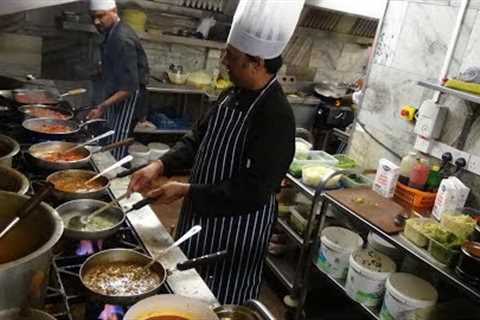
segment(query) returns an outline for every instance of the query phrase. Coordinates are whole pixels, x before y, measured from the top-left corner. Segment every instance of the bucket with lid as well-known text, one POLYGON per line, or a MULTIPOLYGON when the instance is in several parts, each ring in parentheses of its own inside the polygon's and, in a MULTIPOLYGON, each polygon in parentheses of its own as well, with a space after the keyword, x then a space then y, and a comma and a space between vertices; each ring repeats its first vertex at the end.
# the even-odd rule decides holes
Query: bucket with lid
POLYGON ((435 305, 438 298, 437 290, 428 282, 414 275, 406 273, 393 273, 388 279, 386 283, 386 292, 380 315, 380 320, 389 320, 412 319, 416 318, 415 314, 420 310, 425 317, 425 312, 431 307, 435 305))
POLYGON ((321 238, 321 244, 318 257, 316 262, 320 269, 321 269, 326 273, 331 276, 338 279, 345 279, 348 270, 349 262, 349 258, 352 252, 362 247, 363 243, 363 239, 356 233, 344 228, 338 227, 327 227, 322 231, 321 238))
POLYGON ((128 153, 133 156, 134 159, 131 162, 131 166, 134 167, 138 167, 148 163, 150 160, 150 151, 148 147, 142 144, 138 143, 133 143, 128 149, 128 153))

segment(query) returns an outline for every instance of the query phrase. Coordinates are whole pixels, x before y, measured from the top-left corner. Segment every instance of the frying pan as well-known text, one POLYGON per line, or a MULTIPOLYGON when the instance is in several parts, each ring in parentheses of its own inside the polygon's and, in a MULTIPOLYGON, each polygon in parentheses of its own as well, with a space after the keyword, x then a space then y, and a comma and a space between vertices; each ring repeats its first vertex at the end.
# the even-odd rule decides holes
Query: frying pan
POLYGON ((218 318, 214 311, 211 310, 208 304, 200 300, 172 294, 162 294, 149 297, 138 302, 130 308, 124 316, 124 320, 145 320, 155 316, 168 315, 176 315, 191 320, 201 319, 204 320, 218 320, 218 318))
POLYGON ((86 231, 78 230, 69 226, 69 221, 72 217, 80 215, 86 215, 108 204, 105 202, 93 199, 77 199, 79 200, 74 200, 64 203, 56 208, 56 210, 64 222, 64 231, 63 235, 68 238, 78 240, 95 240, 107 238, 115 233, 121 226, 125 219, 125 214, 121 208, 114 206, 107 209, 102 214, 102 216, 108 216, 114 223, 111 228, 95 231, 86 231))
POLYGON ((38 118, 43 117, 41 116, 35 116, 34 112, 38 110, 41 111, 45 110, 58 112, 58 113, 62 114, 62 118, 56 117, 43 116, 45 118, 58 119, 69 120, 73 119, 74 115, 73 112, 57 106, 41 104, 32 104, 30 105, 23 105, 17 108, 18 111, 24 115, 24 119, 34 118, 38 118))
MULTIPOLYGON (((99 252, 89 257, 81 266, 79 274, 82 284, 87 288, 94 299, 103 303, 117 304, 122 305, 130 305, 142 299, 155 294, 161 287, 166 280, 168 275, 175 270, 167 270, 160 262, 156 261, 150 268, 153 272, 157 273, 160 278, 159 284, 154 288, 148 291, 139 294, 124 296, 107 295, 96 291, 92 288, 89 288, 85 280, 85 276, 91 269, 101 265, 118 262, 137 263, 135 264, 146 265, 151 261, 151 258, 134 250, 128 249, 111 249, 99 252)), ((226 251, 221 251, 215 253, 185 261, 177 264, 175 269, 182 271, 194 268, 198 266, 214 262, 225 257, 227 253, 226 251)), ((206 320, 211 318, 190 318, 193 319, 199 319, 206 320)))
POLYGON ((54 119, 44 118, 32 118, 23 121, 22 126, 29 131, 33 133, 38 134, 45 137, 49 137, 53 139, 63 139, 70 135, 74 134, 80 131, 83 127, 92 123, 101 122, 106 122, 106 119, 94 119, 81 123, 71 120, 54 119), (42 130, 42 126, 53 126, 56 125, 65 127, 65 130, 61 132, 46 132, 42 130))
POLYGON ((81 88, 71 90, 63 94, 57 95, 48 90, 40 89, 16 89, 11 92, 11 96, 17 103, 22 104, 56 104, 62 101, 63 97, 68 96, 79 95, 87 91, 81 88))
POLYGON ((50 141, 38 143, 31 146, 26 154, 29 159, 35 166, 49 170, 57 170, 76 169, 84 167, 89 164, 89 162, 93 154, 99 153, 111 150, 121 146, 133 144, 134 140, 132 137, 128 139, 124 140, 104 146, 100 149, 95 151, 91 151, 85 147, 81 147, 75 150, 75 154, 79 154, 82 158, 78 160, 66 161, 52 161, 43 159, 39 156, 43 153, 60 152, 70 149, 77 144, 75 143, 56 141, 50 141))
MULTIPOLYGON (((64 191, 60 190, 55 187, 52 192, 57 199, 62 200, 69 200, 99 198, 104 195, 110 185, 109 179, 104 176, 102 176, 96 180, 102 186, 99 188, 94 190, 90 190, 85 192, 72 192, 64 191)), ((59 183, 68 178, 81 180, 86 181, 91 178, 95 176, 97 172, 88 170, 74 169, 68 169, 55 172, 49 175, 46 180, 54 185, 54 186, 59 183)))

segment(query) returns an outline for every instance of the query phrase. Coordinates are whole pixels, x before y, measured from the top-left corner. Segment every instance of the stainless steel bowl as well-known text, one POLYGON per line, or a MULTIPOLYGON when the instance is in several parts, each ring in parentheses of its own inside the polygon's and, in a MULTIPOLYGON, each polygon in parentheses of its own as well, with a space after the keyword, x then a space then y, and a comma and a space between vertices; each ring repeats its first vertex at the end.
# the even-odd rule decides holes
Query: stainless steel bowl
POLYGON ((26 320, 55 320, 55 318, 51 315, 43 311, 38 310, 34 309, 29 310, 30 314, 27 318, 19 316, 20 309, 7 309, 9 310, 4 310, 0 311, 0 320, 17 320, 21 319, 26 320))
POLYGON ((102 214, 112 218, 116 223, 110 228, 96 231, 82 231, 71 227, 69 224, 70 219, 76 216, 85 216, 102 207, 108 203, 92 199, 80 199, 78 200, 73 200, 65 203, 56 208, 56 209, 64 223, 64 236, 72 239, 83 240, 93 240, 102 239, 111 236, 120 228, 125 219, 125 216, 121 208, 116 207, 112 207, 104 211, 102 214))
POLYGON ((14 169, 8 167, 0 166, 0 175, 3 179, 0 179, 0 191, 6 191, 13 192, 19 194, 24 194, 28 191, 30 184, 28 179, 22 174, 18 171, 14 169))
POLYGON ((12 167, 12 162, 14 157, 18 154, 20 150, 20 146, 17 141, 5 135, 0 135, 0 165, 6 166, 8 167, 12 167))

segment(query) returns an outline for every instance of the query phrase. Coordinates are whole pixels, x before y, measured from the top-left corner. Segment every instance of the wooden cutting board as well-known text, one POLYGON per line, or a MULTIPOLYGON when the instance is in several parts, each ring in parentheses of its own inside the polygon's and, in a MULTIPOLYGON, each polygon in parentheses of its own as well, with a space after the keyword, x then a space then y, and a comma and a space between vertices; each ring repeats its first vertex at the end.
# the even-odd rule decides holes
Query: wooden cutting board
POLYGON ((357 215, 364 218, 374 225, 378 227, 388 234, 395 234, 403 231, 403 226, 399 226, 394 223, 395 217, 399 214, 409 217, 410 216, 410 212, 392 200, 384 198, 369 188, 351 188, 349 189, 345 189, 329 191, 326 193, 333 199, 352 211, 357 215))

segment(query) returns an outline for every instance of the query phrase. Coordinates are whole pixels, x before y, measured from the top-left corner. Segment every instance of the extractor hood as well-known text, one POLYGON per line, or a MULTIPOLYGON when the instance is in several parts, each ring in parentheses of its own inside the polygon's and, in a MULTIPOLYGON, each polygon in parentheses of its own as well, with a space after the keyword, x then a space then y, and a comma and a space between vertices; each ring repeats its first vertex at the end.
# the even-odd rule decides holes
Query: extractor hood
POLYGON ((1 0, 0 9, 0 15, 5 15, 35 9, 44 7, 60 5, 62 4, 80 1, 78 0, 1 0))

